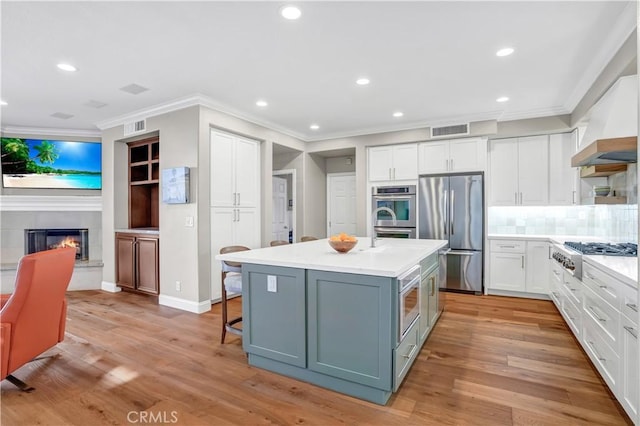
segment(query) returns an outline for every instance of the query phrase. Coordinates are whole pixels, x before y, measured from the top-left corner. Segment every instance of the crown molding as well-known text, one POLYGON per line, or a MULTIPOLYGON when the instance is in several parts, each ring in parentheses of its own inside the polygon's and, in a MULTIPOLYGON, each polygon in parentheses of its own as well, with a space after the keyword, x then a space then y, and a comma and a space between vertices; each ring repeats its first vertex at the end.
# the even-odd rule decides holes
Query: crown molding
POLYGON ((20 211, 24 212, 39 211, 102 211, 102 196, 41 196, 19 195, 0 195, 0 211, 20 211))
POLYGON ((522 120, 563 115, 572 113, 563 106, 555 106, 548 108, 542 108, 523 111, 505 112, 497 121, 501 122, 504 121, 522 120))
POLYGON ((79 129, 70 129, 48 128, 30 127, 8 126, 0 128, 0 131, 4 134, 16 134, 23 135, 46 136, 92 138, 101 138, 101 131, 97 130, 79 129))
POLYGON ((572 112, 588 91, 616 54, 633 31, 637 26, 637 15, 636 6, 637 2, 629 2, 621 14, 616 24, 611 26, 609 35, 603 44, 601 49, 594 54, 594 58, 583 74, 583 76, 578 82, 573 91, 567 99, 564 105, 565 110, 572 112))

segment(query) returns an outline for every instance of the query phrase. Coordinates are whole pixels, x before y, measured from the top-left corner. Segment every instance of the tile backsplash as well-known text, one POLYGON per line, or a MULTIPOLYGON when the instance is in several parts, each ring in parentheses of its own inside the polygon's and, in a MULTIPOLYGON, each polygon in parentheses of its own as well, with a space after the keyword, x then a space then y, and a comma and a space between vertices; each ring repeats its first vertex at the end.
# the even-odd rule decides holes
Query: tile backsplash
POLYGON ((602 237, 613 242, 638 242, 638 215, 637 204, 619 205, 560 206, 537 206, 489 207, 488 212, 488 234, 557 235, 568 235, 602 237))

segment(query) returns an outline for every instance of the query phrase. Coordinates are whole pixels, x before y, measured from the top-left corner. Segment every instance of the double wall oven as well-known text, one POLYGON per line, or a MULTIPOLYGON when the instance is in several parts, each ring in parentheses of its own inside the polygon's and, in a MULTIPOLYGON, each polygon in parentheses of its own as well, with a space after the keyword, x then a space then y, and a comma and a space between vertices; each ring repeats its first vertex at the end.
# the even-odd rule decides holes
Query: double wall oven
POLYGON ((385 207, 393 211, 396 217, 395 223, 392 216, 387 210, 379 210, 373 218, 374 237, 391 238, 416 238, 417 209, 416 204, 416 185, 406 185, 402 186, 394 186, 372 187, 372 212, 381 207, 385 207))

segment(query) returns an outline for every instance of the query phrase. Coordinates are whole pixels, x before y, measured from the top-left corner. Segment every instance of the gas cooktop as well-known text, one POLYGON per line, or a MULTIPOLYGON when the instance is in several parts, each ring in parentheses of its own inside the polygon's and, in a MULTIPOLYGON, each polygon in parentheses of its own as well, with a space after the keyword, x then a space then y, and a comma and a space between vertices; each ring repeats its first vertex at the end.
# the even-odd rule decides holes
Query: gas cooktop
POLYGON ((593 243, 571 242, 565 242, 565 246, 570 248, 585 255, 596 255, 619 256, 637 257, 637 244, 631 243, 622 243, 616 244, 592 242, 593 243))

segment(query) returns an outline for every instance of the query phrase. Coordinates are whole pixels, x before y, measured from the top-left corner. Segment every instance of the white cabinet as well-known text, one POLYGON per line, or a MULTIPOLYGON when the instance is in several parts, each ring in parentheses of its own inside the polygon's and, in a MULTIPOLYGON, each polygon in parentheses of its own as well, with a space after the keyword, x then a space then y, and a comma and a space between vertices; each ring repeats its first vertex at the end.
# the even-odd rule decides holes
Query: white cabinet
POLYGON ((494 140, 490 142, 489 205, 547 205, 549 200, 548 187, 549 178, 548 135, 494 140))
POLYGON ((418 177, 417 164, 417 144, 397 144, 399 145, 381 146, 368 148, 368 176, 370 182, 408 180, 416 180, 418 177))
POLYGON ((489 289, 504 290, 512 292, 522 292, 547 295, 549 291, 550 266, 549 261, 549 243, 545 241, 512 239, 493 239, 490 244, 490 276, 489 289))
MULTIPOLYGON (((211 179, 210 186, 211 202, 211 255, 216 256, 222 247, 233 245, 242 245, 251 248, 261 247, 260 214, 259 210, 260 200, 260 179, 259 142, 218 131, 212 130, 210 155, 211 179)), ((211 300, 218 300, 221 296, 221 273, 220 262, 212 261, 211 276, 211 300)))
POLYGON ((424 174, 453 172, 484 171, 486 167, 487 147, 485 138, 467 138, 463 139, 446 140, 422 142, 418 146, 418 170, 419 174, 424 174))
POLYGON ((490 247, 490 278, 489 287, 492 289, 523 292, 525 289, 525 242, 514 240, 491 240, 490 247))
POLYGON ((638 335, 639 325, 623 314, 621 324, 623 333, 621 337, 622 349, 621 357, 622 361, 622 373, 621 388, 619 393, 619 397, 623 406, 631 418, 637 418, 638 414, 638 406, 640 395, 639 350, 638 335))
POLYGON ((547 294, 549 290, 549 257, 550 244, 545 241, 526 241, 526 247, 525 270, 526 271, 525 286, 525 291, 532 293, 547 294))
POLYGON ((259 170, 259 147, 258 142, 222 132, 211 131, 211 207, 257 207, 259 203, 259 170))
POLYGON ((553 134, 549 136, 549 205, 573 205, 580 204, 580 187, 579 168, 571 167, 571 158, 575 153, 577 149, 577 129, 570 133, 553 134))

